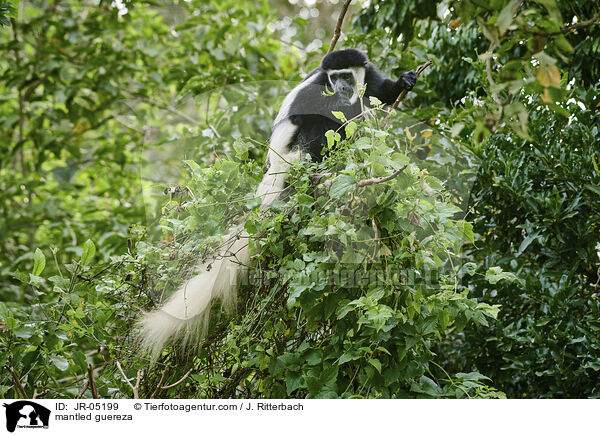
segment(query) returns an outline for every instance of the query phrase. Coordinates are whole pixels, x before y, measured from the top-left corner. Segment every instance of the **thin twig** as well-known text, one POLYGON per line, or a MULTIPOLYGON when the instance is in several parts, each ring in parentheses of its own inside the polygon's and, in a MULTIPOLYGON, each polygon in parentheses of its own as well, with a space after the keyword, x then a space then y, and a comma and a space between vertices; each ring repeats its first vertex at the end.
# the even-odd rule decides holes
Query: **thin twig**
POLYGON ((374 242, 375 242, 373 255, 372 255, 371 259, 374 261, 376 257, 376 255, 378 251, 378 247, 381 243, 379 232, 374 216, 371 220, 373 231, 374 229, 374 242))
POLYGON ((136 382, 134 392, 134 398, 139 399, 139 387, 141 380, 142 375, 143 373, 142 369, 139 369, 136 376, 136 382))
POLYGON ((44 74, 34 82, 29 85, 25 90, 23 98, 26 102, 27 101, 29 100, 34 90, 41 84, 50 76, 50 72, 47 72, 44 74))
POLYGON ((189 375, 192 372, 193 368, 193 366, 181 379, 174 383, 166 386, 161 387, 161 389, 168 389, 177 385, 184 381, 189 375))
POLYGON ((592 18, 586 21, 584 21, 563 27, 558 31, 552 32, 536 31, 532 31, 528 33, 540 36, 553 36, 561 34, 567 34, 572 32, 578 29, 590 26, 596 24, 600 24, 600 12, 592 18))
POLYGON ((329 46, 328 53, 333 51, 338 40, 341 34, 341 29, 346 13, 351 2, 351 0, 346 0, 339 15, 332 39, 329 46))
POLYGON ((495 86, 495 83, 492 76, 491 61, 493 53, 494 46, 494 42, 491 42, 488 51, 488 57, 486 63, 487 78, 491 88, 492 96, 494 100, 498 105, 501 113, 502 112, 503 106, 502 102, 499 97, 497 91, 494 90, 495 86))
POLYGON ((405 164, 393 173, 387 176, 383 177, 374 177, 369 179, 359 180, 357 183, 357 187, 363 187, 369 185, 377 184, 381 183, 386 182, 394 178, 402 172, 402 171, 409 165, 405 164))
POLYGON ((127 383, 131 388, 133 392, 134 399, 139 399, 139 396, 138 391, 141 375, 141 370, 138 370, 137 374, 137 378, 135 386, 131 383, 126 375, 123 370, 119 361, 117 360, 116 359, 116 364, 123 377, 127 383))
POLYGON ((36 389, 36 392, 35 390, 32 398, 35 399, 37 398, 38 399, 42 397, 51 391, 48 389, 46 389, 38 393, 36 389))
POLYGON ((13 368, 10 364, 10 360, 4 367, 5 369, 9 370, 10 373, 13 381, 13 384, 16 390, 20 393, 23 398, 27 399, 28 397, 20 380, 13 368))
MULTIPOLYGON (((408 91, 405 87, 400 93, 395 101, 390 108, 387 115, 382 124, 382 128, 384 128, 389 120, 393 111, 396 109, 399 104, 405 97, 408 91)), ((432 64, 432 61, 428 61, 422 65, 418 67, 416 71, 417 77, 422 73, 422 71, 432 64)))
POLYGON ((333 175, 333 173, 329 172, 325 172, 327 173, 313 173, 309 175, 309 177, 310 181, 314 184, 318 184, 320 182, 321 178, 333 175))
POLYGON ((79 399, 80 399, 88 388, 89 384, 89 382, 86 378, 84 381, 83 387, 81 391, 76 398, 79 399))
POLYGON ((164 380, 169 369, 169 368, 170 367, 166 366, 158 383, 153 393, 151 394, 150 399, 153 399, 156 395, 160 389, 164 380))
POLYGON ((91 389, 92 397, 96 399, 100 398, 99 397, 96 383, 94 379, 94 375, 93 371, 94 371, 93 367, 90 363, 88 366, 88 373, 89 385, 91 389))
POLYGON ((445 373, 452 385, 453 385, 462 390, 466 395, 469 399, 473 399, 472 398, 469 394, 466 389, 465 389, 461 386, 455 383, 448 373, 447 372, 443 367, 432 360, 431 362, 439 368, 445 373))
MULTIPOLYGON (((152 105, 166 110, 174 114, 179 116, 195 125, 200 125, 199 121, 191 116, 179 110, 167 103, 156 102, 150 99, 143 98, 140 100, 152 105)), ((216 132, 216 130, 213 131, 216 132)), ((218 131, 217 134, 218 136, 218 131)))
POLYGON ((221 136, 213 125, 209 123, 208 125, 209 127, 213 132, 216 136, 217 138, 221 138, 221 136))

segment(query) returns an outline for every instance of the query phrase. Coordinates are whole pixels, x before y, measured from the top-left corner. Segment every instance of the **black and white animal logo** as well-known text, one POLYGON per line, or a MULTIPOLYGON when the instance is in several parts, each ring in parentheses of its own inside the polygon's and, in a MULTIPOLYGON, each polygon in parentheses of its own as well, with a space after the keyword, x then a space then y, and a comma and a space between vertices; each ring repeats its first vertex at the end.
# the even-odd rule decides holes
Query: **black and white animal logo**
MULTIPOLYGON (((274 123, 267 156, 268 169, 255 194, 262 199, 261 208, 266 209, 276 200, 284 189, 291 162, 310 156, 313 161, 321 161, 325 134, 329 130, 337 130, 342 123, 332 115, 332 111, 341 111, 348 120, 360 114, 363 107, 369 107, 369 97, 375 97, 385 104, 392 104, 404 89, 410 90, 416 83, 417 75, 414 71, 405 72, 398 80, 387 79, 367 58, 361 51, 354 49, 329 52, 323 59, 320 65, 286 96, 274 123), (366 86, 363 98, 360 102, 360 90, 366 86)), ((156 357, 167 343, 175 339, 187 344, 198 342, 202 333, 206 331, 211 302, 218 298, 226 308, 233 306, 236 296, 236 289, 239 279, 250 259, 247 239, 239 229, 233 229, 226 238, 227 242, 216 254, 216 259, 209 268, 204 267, 199 274, 188 281, 157 310, 144 315, 138 323, 141 346, 156 357)), ((339 132, 344 138, 344 128, 339 132)))
POLYGON ((8 432, 14 432, 17 427, 22 428, 48 428, 51 411, 40 404, 30 401, 22 400, 8 404, 4 404, 6 417, 6 427, 8 432))

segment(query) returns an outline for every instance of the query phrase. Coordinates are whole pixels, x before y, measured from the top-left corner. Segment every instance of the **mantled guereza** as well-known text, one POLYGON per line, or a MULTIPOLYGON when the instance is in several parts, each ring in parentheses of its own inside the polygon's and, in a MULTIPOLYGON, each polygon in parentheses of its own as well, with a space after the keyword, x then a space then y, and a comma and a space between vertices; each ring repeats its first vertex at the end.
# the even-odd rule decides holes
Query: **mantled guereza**
MULTIPOLYGON (((405 72, 397 81, 386 77, 356 48, 330 52, 323 59, 321 65, 314 70, 286 96, 274 124, 267 155, 268 170, 257 189, 256 195, 262 198, 261 208, 266 209, 283 191, 291 162, 308 156, 314 161, 321 161, 323 145, 326 141, 325 134, 328 130, 337 130, 342 123, 332 115, 332 111, 342 111, 348 120, 360 114, 362 109, 358 91, 366 84, 362 105, 369 108, 369 97, 373 96, 386 104, 392 104, 404 89, 410 89, 416 84, 417 74, 413 71, 405 72)), ((165 345, 173 341, 185 344, 197 344, 207 329, 211 302, 219 298, 226 309, 234 307, 239 279, 250 259, 246 234, 235 228, 224 238, 225 242, 208 266, 199 263, 199 273, 185 283, 157 310, 144 314, 138 323, 141 346, 156 358, 165 345)), ((340 129, 340 135, 344 136, 344 129, 340 129)))

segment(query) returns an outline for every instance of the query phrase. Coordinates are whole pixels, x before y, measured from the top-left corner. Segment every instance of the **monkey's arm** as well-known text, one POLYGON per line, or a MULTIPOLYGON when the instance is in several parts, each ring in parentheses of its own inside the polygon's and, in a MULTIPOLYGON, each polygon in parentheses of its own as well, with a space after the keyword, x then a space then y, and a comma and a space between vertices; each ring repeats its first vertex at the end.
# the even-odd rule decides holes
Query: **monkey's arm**
POLYGON ((366 96, 373 96, 377 98, 385 104, 393 104, 401 91, 405 89, 410 90, 416 84, 417 76, 416 72, 412 70, 405 73, 396 81, 384 77, 383 75, 376 67, 369 63, 366 67, 366 73, 365 82, 367 83, 366 96))

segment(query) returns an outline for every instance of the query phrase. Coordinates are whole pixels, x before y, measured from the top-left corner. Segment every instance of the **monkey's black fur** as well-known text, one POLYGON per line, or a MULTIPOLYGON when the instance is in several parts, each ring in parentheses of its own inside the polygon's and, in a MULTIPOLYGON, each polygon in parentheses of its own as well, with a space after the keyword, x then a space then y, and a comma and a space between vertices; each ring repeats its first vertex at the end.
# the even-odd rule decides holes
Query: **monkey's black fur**
MULTIPOLYGON (((361 104, 356 95, 354 99, 348 97, 346 89, 350 88, 357 92, 357 87, 361 85, 361 78, 366 87, 363 102, 364 107, 369 107, 369 97, 374 96, 385 104, 392 104, 403 89, 410 89, 415 85, 417 76, 414 71, 405 72, 398 80, 387 79, 367 58, 363 53, 355 49, 348 49, 331 52, 324 57, 320 66, 314 70, 289 94, 275 123, 275 131, 278 123, 289 119, 297 128, 288 146, 288 150, 300 149, 301 155, 310 155, 313 161, 322 161, 322 145, 325 141, 325 132, 331 129, 336 131, 342 123, 332 115, 332 111, 344 112, 346 119, 350 119, 361 113, 361 104)), ((344 139, 344 128, 339 131, 344 139)))
POLYGON ((368 63, 367 56, 358 50, 354 49, 348 49, 344 50, 334 51, 328 54, 322 59, 321 68, 327 70, 337 70, 355 66, 358 67, 365 67, 368 63))

